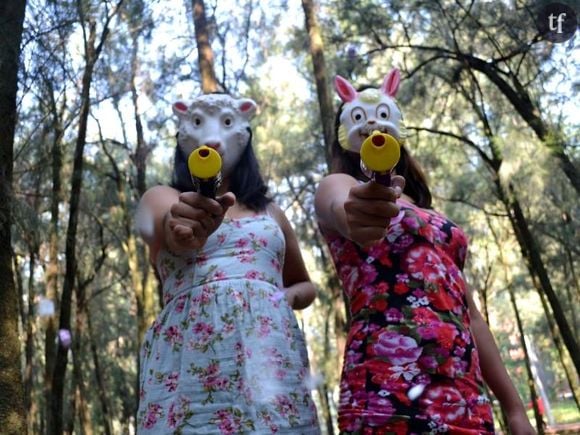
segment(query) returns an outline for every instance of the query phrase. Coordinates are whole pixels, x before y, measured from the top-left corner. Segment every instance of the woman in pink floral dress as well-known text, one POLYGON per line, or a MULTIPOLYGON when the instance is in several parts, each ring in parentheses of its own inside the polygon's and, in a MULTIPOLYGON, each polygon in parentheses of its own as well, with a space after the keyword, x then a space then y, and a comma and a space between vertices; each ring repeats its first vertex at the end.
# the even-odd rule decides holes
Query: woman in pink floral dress
POLYGON ((525 435, 533 434, 522 403, 503 365, 491 333, 475 306, 462 274, 467 248, 467 240, 462 230, 447 218, 431 208, 431 195, 422 171, 403 146, 390 187, 368 180, 361 169, 358 153, 363 140, 376 130, 389 134, 404 144, 401 115, 394 99, 399 85, 399 72, 393 69, 379 89, 369 88, 358 91, 339 76, 334 84, 343 103, 337 117, 336 142, 334 148, 334 173, 321 180, 315 199, 317 216, 349 303, 350 323, 340 387, 339 426, 342 434, 433 434, 442 433, 479 435, 494 433, 492 410, 484 388, 484 379, 492 389, 505 411, 512 434, 525 435))
POLYGON ((140 206, 140 230, 151 249, 151 256, 163 285, 164 307, 145 337, 141 354, 138 434, 319 434, 316 410, 311 396, 308 359, 304 338, 292 310, 307 307, 315 298, 315 289, 309 278, 291 227, 281 210, 268 199, 252 148, 248 121, 256 109, 253 101, 220 94, 200 96, 189 106, 177 102, 173 108, 180 118, 180 129, 175 160, 174 187, 156 186, 144 194, 140 206), (192 192, 192 181, 185 164, 186 156, 202 143, 211 146, 221 154, 223 179, 216 200, 192 192))

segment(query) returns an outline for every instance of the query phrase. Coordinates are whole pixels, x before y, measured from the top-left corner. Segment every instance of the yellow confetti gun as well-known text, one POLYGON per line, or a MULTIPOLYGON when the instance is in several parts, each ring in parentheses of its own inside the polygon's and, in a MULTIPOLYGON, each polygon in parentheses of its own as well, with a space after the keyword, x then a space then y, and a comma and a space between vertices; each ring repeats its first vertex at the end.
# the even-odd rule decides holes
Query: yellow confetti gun
POLYGON ((370 179, 386 186, 390 186, 391 182, 391 175, 392 171, 400 159, 400 145, 396 138, 391 135, 375 130, 370 136, 363 141, 360 152, 361 160, 361 168, 364 174, 367 175, 370 179))
POLYGON ((188 168, 190 172, 195 191, 200 193, 205 196, 211 198, 215 198, 217 190, 221 182, 221 174, 222 160, 220 155, 214 148, 203 145, 191 153, 188 158, 188 168))

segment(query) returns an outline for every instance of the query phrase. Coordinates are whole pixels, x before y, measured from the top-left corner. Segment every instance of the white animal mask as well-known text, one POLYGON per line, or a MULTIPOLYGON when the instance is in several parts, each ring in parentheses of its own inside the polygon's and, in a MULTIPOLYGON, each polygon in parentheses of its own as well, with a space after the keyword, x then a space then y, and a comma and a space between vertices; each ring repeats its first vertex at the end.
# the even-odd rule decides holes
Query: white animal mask
POLYGON ((398 90, 400 82, 400 74, 398 69, 394 69, 385 76, 380 89, 368 89, 358 92, 347 80, 340 76, 336 76, 334 83, 337 92, 340 98, 344 103, 343 110, 340 117, 340 124, 338 134, 338 141, 343 149, 359 153, 363 141, 375 130, 392 135, 403 145, 405 137, 405 132, 402 122, 402 116, 394 98, 398 90))
POLYGON ((199 96, 188 106, 183 102, 179 101, 173 104, 173 111, 179 120, 178 144, 186 156, 203 144, 216 149, 221 156, 222 160, 222 175, 227 177, 238 162, 240 157, 248 143, 250 137, 249 126, 249 121, 256 112, 257 106, 252 99, 237 99, 225 94, 208 94, 199 96))

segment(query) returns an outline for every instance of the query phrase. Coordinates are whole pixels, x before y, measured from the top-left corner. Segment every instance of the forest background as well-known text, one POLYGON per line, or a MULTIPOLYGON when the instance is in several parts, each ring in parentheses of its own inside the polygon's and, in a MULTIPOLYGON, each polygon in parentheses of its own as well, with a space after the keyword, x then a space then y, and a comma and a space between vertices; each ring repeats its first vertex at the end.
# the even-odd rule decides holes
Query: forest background
MULTIPOLYGON (((148 251, 135 232, 135 208, 142 193, 151 186, 169 183, 177 124, 170 107, 177 100, 188 102, 201 93, 218 90, 253 98, 261 108, 252 123, 256 150, 273 198, 285 211, 297 233, 319 297, 311 307, 297 314, 305 332, 316 382, 313 387, 323 433, 336 434, 337 386, 348 318, 341 291, 313 217, 313 195, 318 181, 327 174, 335 111, 339 102, 332 89, 332 78, 338 73, 357 85, 378 84, 393 66, 404 76, 398 98, 409 132, 408 146, 427 171, 437 206, 466 230, 471 241, 466 274, 501 351, 502 357, 539 433, 544 433, 537 397, 544 403, 544 418, 552 428, 580 421, 579 280, 578 68, 580 59, 576 36, 562 42, 550 42, 537 29, 538 12, 550 2, 438 0, 205 1, 133 0, 9 0, 0 4, 0 278, 0 432, 10 434, 117 434, 134 433, 140 340, 161 307, 158 284, 148 260, 148 251), (67 350, 67 332, 73 339, 67 350)), ((497 429, 503 429, 502 413, 496 408, 497 429)))

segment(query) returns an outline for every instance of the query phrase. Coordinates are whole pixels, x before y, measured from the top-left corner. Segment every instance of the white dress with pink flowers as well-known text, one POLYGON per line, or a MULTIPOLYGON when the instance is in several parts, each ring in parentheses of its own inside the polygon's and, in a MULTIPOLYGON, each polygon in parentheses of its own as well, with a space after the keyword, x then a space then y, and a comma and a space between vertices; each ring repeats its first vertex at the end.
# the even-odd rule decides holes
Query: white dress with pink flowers
POLYGON ((275 221, 267 214, 237 219, 226 219, 201 250, 188 255, 177 256, 164 250, 158 254, 157 267, 163 286, 165 307, 146 334, 141 352, 140 387, 140 401, 138 413, 138 434, 320 434, 315 408, 310 391, 308 358, 304 338, 291 308, 284 297, 282 275, 285 247, 284 235, 275 221))

